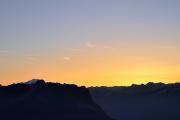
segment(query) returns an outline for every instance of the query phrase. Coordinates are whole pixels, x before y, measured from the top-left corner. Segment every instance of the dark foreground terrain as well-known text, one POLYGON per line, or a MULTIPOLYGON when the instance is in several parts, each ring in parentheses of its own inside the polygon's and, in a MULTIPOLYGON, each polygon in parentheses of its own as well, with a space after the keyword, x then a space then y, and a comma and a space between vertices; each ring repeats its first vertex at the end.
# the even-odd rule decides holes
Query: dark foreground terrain
POLYGON ((117 120, 180 120, 180 85, 179 83, 173 84, 153 83, 149 83, 145 85, 133 85, 129 87, 99 87, 89 88, 94 99, 105 111, 109 115, 113 118, 117 120))
POLYGON ((97 104, 92 101, 89 91, 84 87, 78 87, 74 85, 67 85, 55 83, 46 83, 43 81, 37 81, 36 83, 30 84, 20 83, 7 86, 0 86, 0 119, 3 120, 111 120, 97 104))

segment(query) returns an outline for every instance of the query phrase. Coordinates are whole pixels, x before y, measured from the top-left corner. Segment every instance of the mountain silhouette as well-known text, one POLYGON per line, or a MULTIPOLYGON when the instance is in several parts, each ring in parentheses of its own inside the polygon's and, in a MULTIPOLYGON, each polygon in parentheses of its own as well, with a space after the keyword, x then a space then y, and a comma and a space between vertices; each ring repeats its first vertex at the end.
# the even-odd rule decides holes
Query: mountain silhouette
POLYGON ((5 86, 0 86, 0 118, 3 120, 112 120, 112 119, 108 117, 102 109, 93 101, 89 92, 89 90, 84 87, 77 87, 76 85, 72 85, 55 83, 46 83, 45 81, 41 80, 33 80, 25 83, 11 84, 13 85, 5 86))
POLYGON ((137 85, 133 84, 132 86, 126 87, 93 87, 89 88, 90 91, 93 97, 94 101, 99 104, 108 115, 113 118, 117 120, 180 120, 180 83, 168 84, 158 83, 154 83, 150 82, 147 84, 137 85))

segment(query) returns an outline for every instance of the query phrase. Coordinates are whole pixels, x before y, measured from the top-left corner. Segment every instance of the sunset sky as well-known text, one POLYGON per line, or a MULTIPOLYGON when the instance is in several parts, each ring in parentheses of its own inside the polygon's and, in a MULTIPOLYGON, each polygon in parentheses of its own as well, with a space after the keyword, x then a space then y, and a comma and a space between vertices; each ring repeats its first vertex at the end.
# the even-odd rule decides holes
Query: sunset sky
POLYGON ((163 82, 167 83, 180 82, 180 0, 1 0, 0 3, 0 84, 6 85, 8 84, 26 81, 35 78, 45 79, 47 81, 73 84, 91 86, 117 86, 146 83, 150 82, 163 82))

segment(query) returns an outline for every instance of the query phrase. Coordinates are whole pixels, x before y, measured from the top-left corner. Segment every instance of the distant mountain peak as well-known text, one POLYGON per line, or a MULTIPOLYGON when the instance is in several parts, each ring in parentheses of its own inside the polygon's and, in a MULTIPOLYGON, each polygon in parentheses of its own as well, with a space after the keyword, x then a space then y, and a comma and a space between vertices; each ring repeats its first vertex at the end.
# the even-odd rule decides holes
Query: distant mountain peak
POLYGON ((24 84, 31 85, 35 84, 39 82, 46 82, 44 80, 40 79, 34 79, 30 80, 24 83, 24 84))

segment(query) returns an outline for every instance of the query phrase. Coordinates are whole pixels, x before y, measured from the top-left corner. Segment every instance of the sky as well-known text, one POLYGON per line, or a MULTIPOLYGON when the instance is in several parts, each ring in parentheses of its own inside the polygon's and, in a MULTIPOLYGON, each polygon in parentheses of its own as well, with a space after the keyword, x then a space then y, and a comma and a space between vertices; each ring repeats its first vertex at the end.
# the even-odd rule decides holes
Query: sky
POLYGON ((160 82, 169 83, 180 82, 180 0, 1 0, 0 3, 0 84, 6 85, 14 83, 26 81, 32 79, 44 79, 50 82, 56 82, 90 86, 125 86, 133 84, 138 84, 150 82, 160 82))

